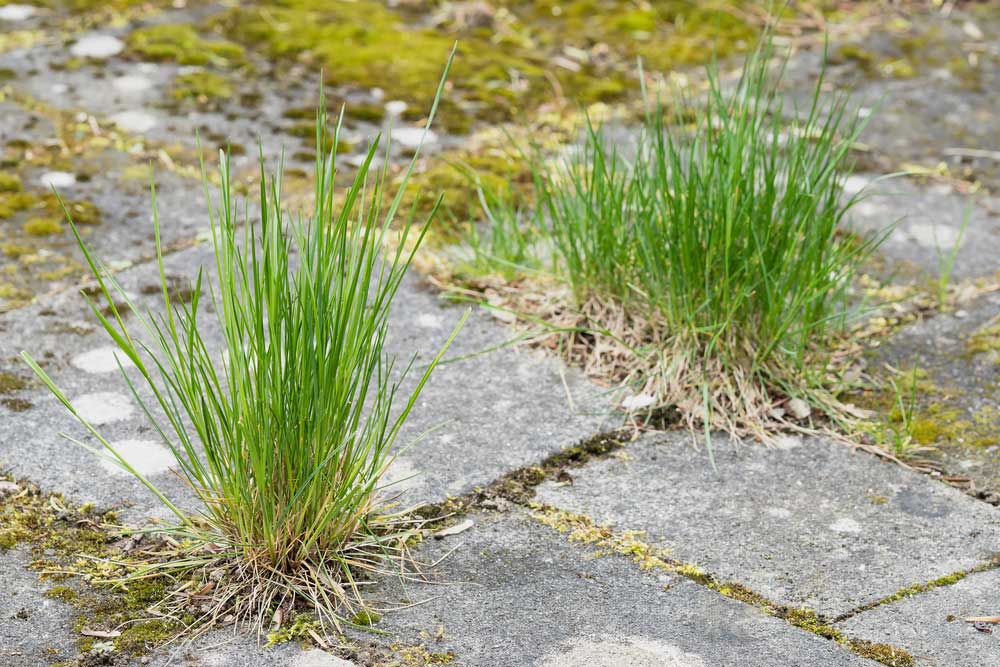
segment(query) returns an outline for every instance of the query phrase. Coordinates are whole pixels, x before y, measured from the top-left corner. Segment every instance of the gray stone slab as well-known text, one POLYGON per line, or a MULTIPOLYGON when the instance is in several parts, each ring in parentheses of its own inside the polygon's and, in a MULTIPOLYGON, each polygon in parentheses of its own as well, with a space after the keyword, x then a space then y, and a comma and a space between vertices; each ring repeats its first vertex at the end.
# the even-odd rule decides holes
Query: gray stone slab
POLYGON ((390 632, 391 641, 407 644, 424 644, 430 652, 454 652, 456 663, 468 667, 504 665, 555 667, 574 665, 605 667, 624 665, 702 667, 796 665, 873 665, 829 641, 797 629, 750 606, 730 600, 685 579, 642 570, 628 559, 611 555, 595 557, 593 548, 571 543, 562 535, 519 510, 506 514, 479 513, 471 515, 474 526, 459 535, 430 542, 416 552, 416 557, 432 561, 454 548, 454 552, 437 567, 434 585, 411 584, 386 600, 389 606, 403 599, 427 603, 386 614, 378 628, 390 632))
POLYGON ((876 181, 877 176, 869 173, 850 176, 846 183, 848 193, 863 192, 863 199, 854 206, 849 215, 850 227, 868 235, 878 235, 892 227, 892 231, 878 252, 891 261, 889 270, 897 272, 899 280, 936 279, 940 275, 943 258, 949 256, 958 247, 951 276, 954 280, 991 275, 1000 269, 1000 259, 995 251, 1000 233, 1000 200, 982 195, 974 197, 957 192, 948 183, 921 183, 909 178, 898 178, 876 181), (966 211, 971 203, 969 223, 964 233, 961 232, 966 211))
MULTIPOLYGON (((853 91, 856 100, 875 111, 861 140, 872 149, 861 158, 886 173, 896 171, 907 162, 933 168, 944 162, 955 177, 983 180, 991 189, 1000 184, 1000 162, 989 154, 997 149, 996 138, 1000 123, 995 112, 995 92, 1000 86, 1000 71, 994 46, 1000 23, 992 5, 971 3, 946 12, 907 11, 901 25, 888 29, 885 22, 867 22, 866 29, 834 27, 829 51, 832 61, 825 78, 829 89, 853 91), (962 155, 947 149, 972 149, 962 155)), ((800 93, 800 107, 815 84, 821 49, 799 52, 791 61, 786 81, 790 88, 800 93)))
MULTIPOLYGON (((471 357, 440 366, 415 407, 398 443, 407 444, 430 431, 418 445, 403 452, 389 476, 398 482, 389 492, 403 491, 406 504, 440 500, 486 484, 507 471, 537 461, 606 427, 614 428, 620 418, 609 415, 610 405, 603 391, 552 358, 507 347, 488 354, 476 354, 502 344, 514 334, 487 315, 475 312, 449 352, 449 358, 471 357)), ((127 395, 129 391, 115 370, 94 373, 93 364, 110 342, 97 330, 81 297, 69 291, 0 317, 0 368, 28 379, 30 372, 15 356, 26 349, 42 362, 71 399, 86 396, 103 410, 124 403, 100 429, 112 441, 155 441, 155 434, 127 395), (110 398, 101 392, 113 392, 122 396, 110 398)), ((87 452, 57 437, 60 430, 81 437, 86 434, 38 383, 3 397, 24 402, 22 411, 12 411, 10 405, 0 404, 0 466, 10 466, 12 472, 79 499, 115 505, 126 499, 138 510, 149 509, 150 496, 134 479, 113 475, 87 452)), ((403 365, 418 350, 417 367, 432 357, 464 311, 461 307, 447 305, 412 279, 406 281, 394 305, 387 352, 398 355, 403 365)), ((190 278, 201 265, 211 264, 211 248, 201 245, 169 256, 167 273, 190 278)), ((156 295, 143 294, 157 281, 154 265, 146 264, 119 274, 124 286, 144 304, 155 304, 156 295)), ((157 484, 183 495, 183 486, 164 466, 154 467, 163 452, 142 445, 157 484)), ((215 346, 220 339, 209 315, 204 321, 203 335, 215 346)), ((414 374, 403 387, 401 397, 417 378, 414 374)))
MULTIPOLYGON (((970 477, 974 486, 970 490, 1000 506, 1000 401, 996 389, 1000 376, 997 350, 974 351, 970 346, 977 333, 994 326, 1000 313, 1000 294, 990 292, 952 312, 944 312, 906 326, 873 351, 870 367, 887 374, 882 365, 919 373, 915 388, 917 426, 914 433, 921 444, 934 446, 935 450, 925 455, 936 461, 946 475, 970 477)), ((906 374, 895 379, 908 394, 912 376, 906 374)))
POLYGON ((920 667, 983 667, 1000 663, 1000 628, 994 625, 983 626, 993 632, 981 631, 959 619, 974 617, 997 616, 1000 608, 1000 571, 995 570, 972 575, 950 586, 937 589, 862 613, 838 625, 851 635, 877 642, 886 642, 906 649, 912 653, 920 667))
POLYGON ((27 549, 21 547, 0 553, 0 663, 6 667, 36 667, 68 659, 75 653, 75 647, 69 629, 73 610, 68 604, 44 597, 46 585, 38 582, 38 573, 30 569, 31 556, 27 549))
POLYGON ((1000 512, 934 480, 851 450, 845 445, 818 440, 786 439, 784 447, 738 446, 717 438, 714 451, 719 474, 714 473, 704 453, 694 453, 689 435, 648 436, 627 449, 622 457, 592 463, 573 473, 573 485, 542 484, 537 500, 627 529, 647 531, 651 539, 672 550, 674 558, 695 563, 722 580, 737 581, 775 601, 833 616, 889 595, 903 587, 971 567, 1000 552, 1000 512))

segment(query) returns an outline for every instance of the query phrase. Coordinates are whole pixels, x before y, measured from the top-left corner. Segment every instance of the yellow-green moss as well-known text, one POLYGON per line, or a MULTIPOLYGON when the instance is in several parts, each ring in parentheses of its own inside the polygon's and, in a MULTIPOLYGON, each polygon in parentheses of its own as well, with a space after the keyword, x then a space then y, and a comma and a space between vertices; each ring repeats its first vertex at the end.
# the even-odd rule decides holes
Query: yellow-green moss
POLYGON ((426 27, 377 0, 332 3, 319 0, 286 0, 277 6, 233 8, 209 22, 231 40, 265 50, 274 59, 322 64, 330 84, 377 86, 408 102, 416 115, 427 113, 447 56, 457 37, 460 49, 438 117, 443 127, 456 132, 465 131, 473 119, 497 122, 517 118, 559 98, 582 104, 620 99, 639 88, 635 78, 635 58, 642 55, 648 70, 665 71, 678 66, 707 62, 714 54, 721 58, 749 46, 757 30, 720 2, 665 1, 638 8, 629 0, 508 0, 493 2, 504 20, 493 29, 470 29, 447 12, 436 27, 426 27), (561 57, 566 66, 552 67, 553 57, 561 57))
POLYGON ((4 172, 0 172, 0 193, 15 193, 23 191, 23 186, 20 178, 15 174, 9 174, 4 172))
POLYGON ((46 217, 37 217, 30 219, 23 224, 22 228, 26 234, 33 236, 48 236, 60 233, 64 229, 58 219, 46 217))
POLYGON ((994 361, 1000 363, 1000 318, 996 318, 980 328, 972 334, 966 343, 966 349, 969 354, 992 354, 994 361))
POLYGON ((352 623, 359 626, 365 626, 365 627, 374 625, 381 620, 381 614, 368 609, 361 609, 352 618, 352 623))
POLYGON ((78 599, 79 595, 77 591, 69 586, 54 586, 47 590, 44 594, 45 597, 69 603, 73 602, 78 599))
POLYGON ((22 390, 28 386, 28 381, 19 375, 10 372, 0 371, 0 394, 4 394, 22 390))
POLYGON ((24 192, 0 192, 0 220, 9 218, 18 212, 27 209, 35 204, 38 199, 30 193, 24 192))
POLYGON ((183 72, 175 78, 171 92, 175 99, 182 100, 192 100, 202 104, 215 100, 231 98, 234 91, 231 81, 227 77, 208 71, 183 72))
POLYGON ((390 650, 394 653, 393 659, 389 664, 398 667, 428 667, 432 665, 449 665, 454 663, 457 657, 453 652, 432 652, 424 645, 406 645, 399 643, 395 643, 390 646, 390 650))
POLYGON ((307 614, 298 614, 291 623, 287 623, 277 630, 268 634, 266 646, 270 647, 279 644, 297 640, 309 643, 313 642, 313 635, 322 633, 322 624, 315 618, 307 614))
POLYGON ((242 65, 245 61, 245 53, 242 47, 230 41, 204 38, 189 24, 161 24, 138 29, 129 34, 128 43, 130 51, 147 59, 161 61, 169 61, 184 65, 212 65, 224 67, 242 65))

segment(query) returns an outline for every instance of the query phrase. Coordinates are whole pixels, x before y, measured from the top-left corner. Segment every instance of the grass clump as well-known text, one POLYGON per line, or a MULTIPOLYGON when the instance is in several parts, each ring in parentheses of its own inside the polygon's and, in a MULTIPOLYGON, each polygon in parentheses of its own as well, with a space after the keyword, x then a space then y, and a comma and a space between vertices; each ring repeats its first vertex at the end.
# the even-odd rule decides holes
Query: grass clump
POLYGON ((483 188, 489 231, 472 244, 477 268, 492 267, 508 280, 504 306, 556 331, 559 351, 594 374, 627 384, 642 407, 678 409, 685 423, 765 438, 772 429, 808 425, 811 413, 847 419, 852 409, 837 400, 843 359, 833 353, 846 324, 846 296, 852 278, 880 240, 846 242, 839 234, 839 225, 858 197, 842 197, 849 150, 864 125, 846 96, 823 97, 821 75, 806 109, 793 108, 778 90, 782 70, 771 72, 772 42, 767 36, 745 62, 738 84, 724 87, 715 64, 707 68, 708 96, 696 110, 695 121, 667 127, 660 108, 650 112, 631 147, 612 148, 603 128, 589 123, 583 145, 557 160, 534 154, 534 208, 516 211, 506 198, 483 188), (512 268, 524 279, 510 283, 512 268))
MULTIPOLYGON (((86 427, 96 444, 74 441, 133 474, 175 515, 175 525, 147 529, 165 535, 165 546, 135 559, 132 578, 166 576, 189 592, 170 596, 165 609, 181 616, 190 591, 199 591, 199 627, 230 614, 242 625, 264 630, 274 619, 303 606, 322 623, 347 624, 365 607, 363 584, 386 558, 399 558, 413 526, 407 518, 388 513, 380 479, 392 459, 391 446, 444 349, 428 361, 404 401, 399 386, 413 365, 394 373, 395 360, 384 352, 390 306, 426 229, 410 218, 398 232, 396 250, 382 253, 403 194, 384 195, 390 166, 374 172, 377 137, 348 190, 339 197, 333 189, 337 152, 316 154, 314 206, 309 215, 293 215, 282 208, 280 172, 269 180, 261 157, 259 218, 236 210, 227 155, 221 155, 217 212, 210 214, 215 255, 215 279, 197 274, 186 302, 175 301, 164 267, 154 188, 152 214, 164 312, 155 315, 139 307, 104 265, 88 251, 75 226, 71 225, 107 306, 90 301, 93 312, 120 352, 123 377, 160 437, 174 455, 177 472, 203 504, 196 514, 182 509, 83 418, 51 378, 26 352, 22 357, 62 403, 86 427), (209 298, 223 343, 213 345, 200 305, 209 298)), ((327 119, 321 104, 316 123, 317 137, 327 129, 327 119)), ((334 139, 340 134, 340 121, 333 126, 334 139)))

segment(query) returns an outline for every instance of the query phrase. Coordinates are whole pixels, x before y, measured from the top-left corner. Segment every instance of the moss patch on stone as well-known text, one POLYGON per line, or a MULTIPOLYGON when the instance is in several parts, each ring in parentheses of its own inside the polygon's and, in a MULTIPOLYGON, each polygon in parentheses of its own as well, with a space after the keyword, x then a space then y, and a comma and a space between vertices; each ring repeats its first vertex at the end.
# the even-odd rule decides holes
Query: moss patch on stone
POLYGON ((235 67, 245 63, 245 52, 241 46, 230 41, 218 39, 206 39, 190 24, 161 24, 137 29, 128 36, 129 51, 145 59, 160 61, 168 61, 183 65, 211 65, 221 67, 235 67))
POLYGON ((648 70, 666 71, 674 67, 707 62, 714 54, 720 58, 749 46, 757 30, 729 8, 742 2, 689 2, 673 0, 640 6, 626 0, 500 1, 471 18, 468 7, 444 6, 433 26, 427 24, 425 6, 395 10, 376 0, 331 3, 320 0, 285 0, 278 4, 239 6, 209 22, 230 39, 284 61, 304 61, 323 66, 330 84, 381 88, 406 101, 418 113, 427 113, 445 62, 456 39, 461 43, 440 112, 441 125, 454 132, 465 132, 474 120, 497 122, 511 120, 559 99, 584 105, 621 99, 637 90, 635 58, 642 55, 648 70))
POLYGON ((234 92, 233 84, 227 77, 210 71, 191 71, 178 74, 171 87, 171 93, 174 98, 180 101, 192 101, 204 105, 218 100, 230 98, 234 92))

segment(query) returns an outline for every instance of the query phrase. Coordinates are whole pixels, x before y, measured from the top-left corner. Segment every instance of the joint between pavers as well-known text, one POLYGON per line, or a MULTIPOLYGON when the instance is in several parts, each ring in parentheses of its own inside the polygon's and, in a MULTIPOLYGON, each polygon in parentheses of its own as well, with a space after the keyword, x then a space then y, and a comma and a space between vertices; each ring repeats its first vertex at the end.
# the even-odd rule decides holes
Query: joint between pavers
POLYGON ((630 530, 614 531, 609 526, 598 524, 585 515, 572 513, 548 505, 530 503, 532 518, 566 536, 569 541, 599 547, 598 555, 613 554, 630 559, 641 570, 659 570, 677 575, 726 597, 751 606, 770 616, 783 620, 795 627, 831 641, 861 657, 873 660, 889 667, 914 667, 915 658, 906 650, 892 645, 855 638, 834 627, 831 622, 813 610, 776 603, 741 583, 722 581, 695 564, 671 558, 666 550, 651 545, 643 540, 645 532, 630 530))
POLYGON ((840 623, 866 612, 909 598, 924 594, 936 589, 952 586, 968 576, 1000 568, 1000 552, 988 560, 966 570, 961 570, 926 582, 914 584, 903 588, 886 597, 854 608, 832 619, 831 623, 840 623))

